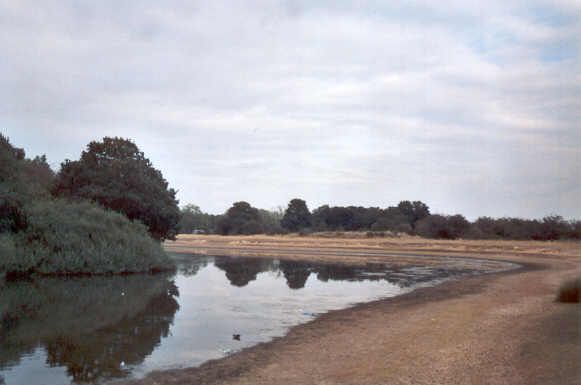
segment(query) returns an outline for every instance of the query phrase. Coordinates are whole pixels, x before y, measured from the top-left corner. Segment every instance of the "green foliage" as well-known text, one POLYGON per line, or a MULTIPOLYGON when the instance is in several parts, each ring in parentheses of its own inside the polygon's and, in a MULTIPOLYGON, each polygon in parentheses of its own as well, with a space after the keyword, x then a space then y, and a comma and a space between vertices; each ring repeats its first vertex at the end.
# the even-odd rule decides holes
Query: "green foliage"
POLYGON ((0 276, 37 273, 46 274, 101 274, 152 271, 171 268, 172 263, 159 244, 148 236, 147 228, 138 222, 132 222, 122 215, 102 208, 89 202, 69 202, 62 199, 53 199, 49 193, 55 177, 43 156, 27 160, 24 150, 13 147, 5 136, 0 135, 0 276))
POLYGON ((150 162, 133 142, 127 139, 105 137, 102 142, 91 142, 82 153, 79 161, 66 160, 61 166, 54 192, 58 196, 95 201, 104 207, 120 212, 132 220, 139 220, 147 226, 151 235, 158 240, 175 239, 179 217, 178 202, 175 197, 176 191, 170 188, 159 170, 155 169, 150 162))
POLYGON ((562 284, 559 290, 557 297, 557 302, 572 303, 579 303, 581 300, 581 277, 568 281, 562 284))
POLYGON ((17 199, 16 194, 7 192, 1 193, 0 191, 0 234, 6 232, 16 232, 26 228, 26 218, 23 209, 23 205, 21 201, 17 199))
POLYGON ((26 229, 10 236, 8 240, 3 241, 2 255, 0 255, 0 270, 7 274, 35 273, 48 274, 96 274, 127 273, 164 270, 172 267, 171 261, 162 249, 159 243, 150 238, 144 225, 138 222, 132 222, 119 213, 104 210, 96 205, 88 202, 73 203, 58 199, 40 201, 29 206, 26 211, 28 221, 26 229))
POLYGON ((577 239, 581 239, 581 222, 577 221, 568 222, 560 216, 553 215, 545 217, 541 220, 514 218, 500 218, 480 217, 471 224, 471 228, 468 234, 468 238, 485 239, 507 239, 540 240, 577 239))
POLYGON ((398 204, 397 208, 401 214, 407 218, 407 221, 412 230, 413 228, 414 230, 416 222, 430 215, 429 207, 424 203, 420 201, 416 201, 412 202, 405 200, 407 201, 402 201, 398 204))
POLYGON ((288 232, 281 225, 281 221, 284 215, 283 209, 279 207, 280 208, 269 210, 259 209, 259 214, 261 218, 263 225, 264 232, 267 234, 283 234, 288 232))
POLYGON ((389 207, 386 209, 381 211, 378 216, 376 221, 372 224, 370 228, 375 231, 383 231, 387 230, 397 232, 411 232, 412 228, 409 222, 409 217, 402 213, 398 207, 389 207))
POLYGON ((37 157, 31 160, 25 158, 25 153, 23 149, 14 147, 6 137, 0 134, 0 198, 12 199, 20 204, 28 200, 44 198, 50 195, 49 189, 54 181, 54 174, 48 165, 45 156, 37 157))
POLYGON ((440 215, 430 215, 418 221, 416 225, 416 231, 418 235, 430 238, 455 239, 463 237, 467 233, 470 228, 470 223, 461 215, 446 216, 440 215))
POLYGON ((232 207, 219 219, 217 226, 217 232, 222 235, 253 234, 263 233, 264 229, 262 219, 258 209, 254 208, 247 202, 242 201, 234 203, 232 207))
POLYGON ((205 233, 214 233, 218 217, 219 216, 205 213, 197 206, 189 203, 180 210, 180 219, 177 226, 179 234, 190 234, 196 231, 201 231, 205 233))
POLYGON ((310 228, 312 224, 311 214, 307 206, 305 201, 301 199, 294 199, 289 202, 288 206, 280 223, 282 227, 290 231, 296 232, 306 228, 310 228))
POLYGON ((429 215, 429 209, 427 205, 422 202, 418 201, 411 202, 407 201, 402 201, 398 206, 382 209, 375 207, 358 207, 354 206, 342 207, 330 207, 327 205, 322 206, 314 210, 312 216, 312 224, 314 229, 320 231, 364 231, 368 230, 379 231, 383 231, 387 230, 397 232, 413 233, 417 221, 429 215))

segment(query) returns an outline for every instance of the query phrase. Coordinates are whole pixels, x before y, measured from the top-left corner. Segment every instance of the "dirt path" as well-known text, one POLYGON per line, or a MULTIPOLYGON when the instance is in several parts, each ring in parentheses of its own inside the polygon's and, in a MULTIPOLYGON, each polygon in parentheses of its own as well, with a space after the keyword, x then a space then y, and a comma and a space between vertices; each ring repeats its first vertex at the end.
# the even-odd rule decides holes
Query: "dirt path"
POLYGON ((371 385, 390 384, 581 384, 581 306, 554 303, 556 289, 564 279, 581 273, 581 247, 574 243, 503 242, 433 242, 415 239, 391 240, 293 238, 289 237, 239 237, 187 236, 166 247, 171 251, 266 256, 280 255, 299 259, 366 260, 390 260, 389 251, 430 257, 441 253, 513 261, 526 264, 520 271, 473 277, 445 283, 434 288, 419 289, 409 294, 326 314, 309 323, 295 327, 285 337, 253 347, 223 359, 209 362, 197 368, 152 373, 145 379, 131 384, 354 384, 371 385))

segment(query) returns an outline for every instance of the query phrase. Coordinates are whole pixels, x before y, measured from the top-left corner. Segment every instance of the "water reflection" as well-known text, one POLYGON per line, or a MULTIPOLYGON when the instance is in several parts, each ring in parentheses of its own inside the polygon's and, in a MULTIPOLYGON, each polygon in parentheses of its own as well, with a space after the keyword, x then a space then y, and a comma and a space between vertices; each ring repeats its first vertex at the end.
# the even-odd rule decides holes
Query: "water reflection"
POLYGON ((312 272, 311 268, 308 264, 300 262, 292 261, 281 261, 279 266, 282 271, 287 283, 287 286, 292 289, 300 289, 304 287, 307 280, 312 272))
POLYGON ((129 374, 128 366, 138 364, 153 351, 163 337, 167 336, 175 314, 179 307, 176 299, 178 292, 174 283, 165 276, 140 276, 80 278, 70 279, 46 278, 23 282, 8 282, 1 289, 0 314, 1 323, 0 332, 0 367, 15 366, 23 355, 31 354, 39 345, 45 348, 47 366, 64 366, 68 375, 77 383, 90 382, 100 379, 124 377, 129 374))
POLYGON ((46 278, 4 283, 0 288, 0 385, 4 375, 7 385, 50 385, 96 383, 131 376, 140 376, 151 370, 193 365, 284 334, 289 327, 310 320, 314 314, 345 307, 351 304, 400 294, 415 284, 475 272, 476 268, 439 266, 393 265, 375 263, 352 266, 269 259, 173 255, 178 265, 177 273, 170 275, 137 275, 120 277, 46 278), (233 334, 241 334, 241 341, 231 339, 233 334))
MULTIPOLYGON (((242 287, 257 279, 258 274, 268 271, 282 273, 290 289, 300 289, 304 287, 310 275, 314 273, 318 280, 325 282, 330 281, 379 281, 384 280, 402 287, 408 287, 418 283, 430 281, 436 278, 443 278, 474 273, 479 270, 472 268, 458 268, 452 269, 435 266, 431 267, 411 265, 400 266, 383 263, 369 263, 357 265, 347 265, 286 260, 278 260, 244 257, 233 258, 229 257, 215 257, 214 265, 224 271, 231 285, 242 287)), ((181 269, 197 271, 197 268, 186 267, 193 258, 181 260, 181 269)), ((200 263, 195 261, 196 266, 200 263)))
POLYGON ((256 258, 240 258, 216 257, 214 264, 220 269, 225 271, 230 284, 234 286, 243 287, 247 285, 251 281, 256 280, 258 274, 264 271, 271 270, 273 262, 272 260, 268 260, 256 258))

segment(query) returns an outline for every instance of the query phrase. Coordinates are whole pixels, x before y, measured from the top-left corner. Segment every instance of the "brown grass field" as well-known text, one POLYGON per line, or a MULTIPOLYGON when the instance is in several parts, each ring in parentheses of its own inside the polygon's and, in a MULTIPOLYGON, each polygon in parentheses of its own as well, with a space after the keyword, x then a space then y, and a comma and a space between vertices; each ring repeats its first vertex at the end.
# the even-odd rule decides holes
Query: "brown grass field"
POLYGON ((177 241, 165 243, 167 251, 196 254, 271 257, 352 263, 383 261, 402 263, 411 260, 427 264, 438 263, 438 256, 483 258, 490 262, 510 261, 522 264, 520 268, 506 272, 482 275, 446 282, 435 287, 418 289, 408 294, 327 313, 308 323, 292 328, 286 336, 204 364, 199 367, 150 373, 144 380, 128 382, 132 384, 279 384, 314 385, 343 384, 347 385, 414 384, 581 384, 581 305, 557 303, 555 297, 561 282, 581 274, 581 244, 577 242, 430 240, 414 237, 368 238, 363 234, 320 234, 309 236, 245 236, 181 235, 177 241))

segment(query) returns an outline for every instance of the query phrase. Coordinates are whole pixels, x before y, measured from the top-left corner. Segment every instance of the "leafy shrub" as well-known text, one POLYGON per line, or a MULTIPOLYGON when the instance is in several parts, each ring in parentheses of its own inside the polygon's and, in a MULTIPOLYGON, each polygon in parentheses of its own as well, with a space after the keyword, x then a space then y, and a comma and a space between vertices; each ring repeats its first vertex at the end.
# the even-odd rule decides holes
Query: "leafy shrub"
POLYGON ((557 301, 567 303, 579 303, 581 296, 581 277, 568 281, 561 285, 558 292, 557 301))
POLYGON ((281 226, 286 229, 293 232, 302 231, 303 229, 311 227, 312 223, 312 216, 309 210, 305 201, 301 199, 292 199, 289 203, 283 217, 280 222, 281 226))
POLYGON ((436 214, 434 215, 430 215, 418 221, 416 225, 416 231, 418 235, 430 238, 455 239, 462 237, 467 233, 470 227, 470 223, 461 215, 445 216, 436 214))
POLYGON ((169 187, 161 172, 157 170, 133 142, 129 139, 104 137, 102 141, 88 143, 87 150, 82 152, 80 160, 76 161, 67 160, 61 166, 53 192, 59 196, 94 201, 105 207, 123 214, 132 220, 139 220, 147 226, 151 235, 158 240, 175 239, 180 214, 177 204, 176 191, 169 187))
POLYGON ((261 216, 259 210, 253 207, 247 202, 242 201, 240 202, 235 202, 231 208, 220 218, 217 224, 217 233, 224 235, 246 235, 262 233, 264 230, 262 217, 261 216))
POLYGON ((36 273, 47 274, 101 274, 142 272, 164 270, 172 267, 172 263, 159 244, 148 236, 147 229, 143 224, 129 220, 121 214, 103 209, 89 202, 73 203, 63 200, 46 200, 37 202, 26 208, 27 224, 26 230, 2 237, 0 243, 0 271, 9 274, 36 273))
POLYGON ((12 194, 0 193, 0 233, 7 232, 16 232, 26 228, 26 218, 23 209, 22 203, 12 194))

